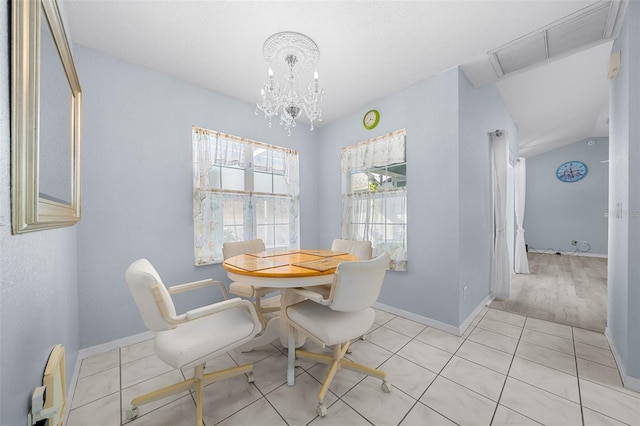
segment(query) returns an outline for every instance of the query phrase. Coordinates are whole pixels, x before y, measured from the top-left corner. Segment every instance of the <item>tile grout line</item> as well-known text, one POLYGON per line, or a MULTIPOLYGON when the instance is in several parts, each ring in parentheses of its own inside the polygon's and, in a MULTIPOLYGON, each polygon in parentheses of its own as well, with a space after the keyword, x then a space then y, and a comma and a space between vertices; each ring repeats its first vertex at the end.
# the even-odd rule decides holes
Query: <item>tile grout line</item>
MULTIPOLYGON (((601 365, 611 368, 615 368, 601 362, 591 360, 577 355, 577 351, 575 349, 575 342, 573 337, 569 339, 564 337, 529 328, 529 330, 545 334, 549 336, 560 338, 572 342, 574 353, 572 354, 556 349, 541 345, 537 343, 526 340, 524 340, 525 343, 541 347, 550 350, 564 354, 568 355, 572 355, 577 358, 581 359, 601 365)), ((606 351, 611 349, 606 349, 598 346, 583 342, 576 342, 587 346, 606 351)), ((507 337, 512 337, 493 330, 487 329, 480 327, 483 330, 497 334, 507 337)), ((573 326, 566 326, 571 328, 572 336, 573 336, 573 326)), ((516 326, 516 325, 499 321, 505 324, 516 326)), ((521 335, 524 331, 525 327, 523 325, 521 335)), ((557 368, 549 367, 559 371, 557 368)), ((481 342, 477 342, 475 343, 484 344, 481 342)), ((527 316, 526 319, 531 318, 527 316)), ((513 315, 519 315, 518 313, 513 315)), ((520 337, 518 340, 522 340, 520 337)), ((494 307, 490 309, 495 309, 494 307)), ((564 325, 563 323, 559 325, 564 325)), ((578 326, 574 328, 579 328, 578 326)), ((535 360, 531 362, 536 362, 535 360)))
MULTIPOLYGON (((491 422, 495 421, 495 417, 498 409, 501 404, 501 400, 504 396, 504 392, 506 387, 506 382, 510 377, 509 375, 513 365, 517 351, 521 342, 525 342, 532 345, 539 346, 546 349, 565 354, 570 355, 565 352, 561 351, 521 339, 529 319, 534 319, 524 315, 525 321, 523 324, 513 353, 506 352, 491 346, 486 345, 481 342, 477 342, 469 338, 475 329, 479 329, 487 331, 504 337, 513 338, 492 330, 488 330, 478 325, 481 320, 472 326, 469 333, 465 331, 466 337, 460 336, 456 336, 462 338, 462 342, 451 355, 447 361, 439 371, 435 373, 435 377, 422 393, 415 399, 413 403, 397 424, 402 423, 412 411, 416 408, 419 403, 436 413, 451 421, 448 417, 443 415, 426 404, 419 401, 428 391, 438 377, 448 380, 451 380, 441 374, 450 364, 452 359, 458 353, 464 342, 471 341, 480 345, 511 355, 511 359, 500 394, 498 398, 491 418, 491 422)), ((582 393, 580 381, 581 377, 578 368, 578 361, 581 359, 600 365, 611 368, 607 365, 584 358, 579 357, 576 350, 576 344, 579 343, 592 347, 606 351, 606 349, 589 343, 580 342, 576 340, 574 327, 571 327, 571 340, 574 350, 573 357, 576 368, 576 378, 578 389, 582 424, 585 425, 585 407, 582 401, 582 393)), ((412 337, 406 335, 395 330, 386 327, 384 328, 411 339, 408 342, 400 347, 394 352, 389 351, 392 355, 377 366, 379 367, 390 359, 395 355, 412 364, 420 367, 428 371, 432 371, 423 365, 403 357, 399 352, 409 344, 414 341, 421 343, 440 350, 445 350, 428 342, 423 341, 417 338, 423 332, 432 327, 425 326, 421 332, 412 337)), ((119 386, 118 393, 120 403, 118 412, 119 418, 118 424, 129 426, 127 422, 122 420, 123 413, 122 409, 124 401, 124 397, 122 385, 123 366, 122 359, 122 351, 123 347, 118 347, 119 386)), ((283 421, 287 425, 289 424, 282 416, 280 412, 273 405, 262 391, 254 384, 260 394, 283 421)), ((369 424, 375 424, 340 397, 336 396, 336 401, 342 401, 348 407, 360 416, 369 424)), ((624 394, 624 392, 597 381, 584 378, 585 381, 596 384, 616 393, 624 394)), ((225 418, 220 420, 222 422, 245 409, 255 402, 259 401, 259 397, 258 399, 239 409, 225 418)), ((344 392, 343 396, 350 392, 364 380, 364 378, 344 392)), ((533 330, 550 336, 570 340, 566 338, 537 330, 533 330)), ((483 319, 493 308, 488 308, 484 313, 478 316, 483 319)), ((562 371, 545 365, 538 362, 527 359, 529 361, 544 366, 553 370, 562 371)), ((279 348, 274 345, 276 352, 272 356, 276 355, 281 356, 282 352, 279 348)), ((464 388, 484 397, 485 396, 463 385, 459 385, 464 388)), ((402 395, 406 395, 411 398, 414 398, 401 389, 396 388, 402 395)), ((487 317, 496 321, 512 326, 517 326, 517 325, 497 320, 493 318, 487 317)), ((593 410, 597 413, 609 418, 616 419, 597 410, 593 410)), ((367 342, 388 351, 387 349, 372 341, 367 342)), ((534 421, 536 421, 515 410, 512 411, 534 421)), ((488 368, 483 365, 473 361, 467 360, 472 363, 483 367, 488 368)), ((534 386, 543 391, 555 395, 553 392, 534 386)), ((318 416, 314 416, 307 424, 315 421, 318 416)), ((377 329, 383 326, 385 324, 376 324, 377 329)), ((234 363, 239 364, 235 358, 231 357, 234 363)), ((310 375, 307 368, 302 370, 310 375)), ((181 375, 184 377, 184 372, 180 370, 181 375)), ((384 323, 386 324, 393 320, 389 320, 384 323)), ((319 382, 315 377, 311 376, 316 381, 319 382)), ((191 398, 193 401, 193 396, 191 393, 191 398)), ((519 379, 512 378, 514 381, 519 379)), ((581 329, 579 326, 575 328, 581 329)), ((456 381, 452 382, 458 384, 456 381)), ((489 370, 496 371, 491 369, 489 370)))
MULTIPOLYGON (((512 365, 515 359, 517 350, 519 346, 526 323, 529 317, 525 317, 525 321, 523 324, 521 332, 513 354, 508 368, 505 376, 505 380, 497 400, 496 406, 489 424, 491 425, 493 422, 501 401, 506 385, 506 383, 510 376, 509 375, 512 365)), ((528 418, 529 417, 517 411, 513 410, 513 411, 518 413, 528 418)))
POLYGON ((573 328, 571 330, 572 332, 574 352, 574 359, 576 370, 576 378, 578 393, 580 409, 582 424, 583 426, 585 425, 584 414, 581 391, 580 381, 579 377, 578 360, 577 352, 575 346, 575 338, 573 328))
MULTIPOLYGON (((463 342, 459 345, 455 352, 453 353, 449 359, 440 370, 436 375, 436 376, 433 380, 425 390, 416 400, 416 404, 415 403, 403 418, 403 421, 412 409, 417 405, 417 403, 420 403, 420 400, 426 393, 433 384, 441 375, 441 373, 447 366, 463 345, 465 341, 467 341, 471 333, 470 332, 467 336, 463 338, 463 342)), ((457 423, 448 417, 431 407, 426 404, 424 404, 426 407, 437 413, 448 420, 455 424, 457 424, 457 423)), ((481 315, 483 319, 484 317, 488 311, 488 309, 486 310, 484 314, 481 315)), ((475 329, 480 321, 478 321, 474 327, 473 325, 473 329, 475 329)), ((442 375, 443 379, 450 380, 444 376, 443 377, 442 375)), ((431 370, 426 369, 430 372, 431 370)), ((427 368, 422 366, 421 366, 423 368, 427 368)), ((467 389, 469 388, 464 387, 467 389)), ((472 391, 474 390, 469 389, 472 391)))
MULTIPOLYGON (((577 382, 579 395, 579 401, 578 405, 580 406, 581 412, 581 418, 584 426, 584 420, 583 409, 584 407, 582 403, 580 386, 579 383, 579 376, 577 364, 577 360, 583 358, 578 357, 576 352, 575 349, 575 342, 573 338, 572 340, 574 344, 574 352, 573 357, 576 364, 576 375, 575 377, 577 382)), ((512 379, 517 380, 530 385, 550 394, 555 395, 564 399, 567 399, 550 391, 528 383, 524 381, 514 378, 512 379)), ((532 362, 543 366, 566 374, 570 374, 565 372, 564 372, 555 368, 547 366, 538 362, 530 360, 526 358, 523 358, 530 362, 532 362)), ((595 382, 593 383, 595 383, 608 388, 609 389, 612 389, 606 386, 606 385, 595 382)), ((525 341, 527 343, 533 344, 535 345, 537 344, 525 341)), ((550 350, 552 348, 547 348, 543 346, 540 346, 550 350)), ((572 328, 572 337, 573 335, 573 326, 572 328)), ((557 352, 564 353, 561 351, 555 351, 557 352)), ((592 381, 588 379, 584 379, 589 381, 591 382, 592 381)), ((602 364, 598 363, 598 364, 603 365, 605 364, 602 364)), ((574 402, 570 400, 569 400, 567 401, 574 402)), ((602 414, 606 416, 606 415, 602 413, 599 414, 602 414)), ((591 361, 595 363, 597 362, 593 361, 591 361)), ((514 353, 514 357, 515 359, 515 355, 514 353)), ((560 336, 555 336, 558 337, 560 336)), ((539 346, 541 345, 536 345, 539 346)), ((569 355, 571 354, 566 354, 569 355)), ((618 419, 613 419, 616 420, 618 419)))
MULTIPOLYGON (((415 340, 420 343, 426 344, 437 349, 447 352, 442 349, 417 339, 417 336, 424 332, 426 330, 433 327, 425 326, 423 330, 415 336, 411 337, 387 327, 384 328, 406 337, 410 337, 409 341, 403 345, 396 351, 391 354, 393 355, 378 366, 378 367, 382 365, 395 355, 402 359, 437 375, 435 377, 427 387, 415 401, 400 420, 397 425, 402 423, 404 420, 420 401, 420 399, 428 390, 435 381, 441 374, 434 372, 426 367, 406 358, 399 354, 401 350, 415 340)), ((340 400, 359 414, 364 417, 367 422, 371 423, 372 422, 350 405, 339 396, 339 400, 340 400)), ((426 407, 437 413, 448 420, 454 423, 455 422, 433 408, 423 404, 426 407)), ((453 353, 445 365, 440 369, 440 373, 443 370, 456 353, 453 353)), ((395 388, 412 399, 415 399, 413 397, 402 390, 403 389, 395 388)), ((370 343, 388 351, 389 350, 370 340, 370 343)), ((349 391, 345 392, 344 396, 353 389, 358 385, 354 385, 349 391)), ((380 324, 378 328, 383 327, 384 326, 380 324)), ((457 351, 462 344, 455 350, 457 351)), ((363 379, 358 384, 365 380, 363 379)), ((391 321, 390 319, 387 323, 391 321)))
MULTIPOLYGON (((403 416, 398 425, 404 420, 415 407, 419 403, 421 403, 420 400, 426 393, 433 384, 440 376, 440 374, 453 358, 456 354, 454 352, 449 359, 440 370, 441 371, 437 372, 435 377, 427 387, 420 395, 404 416, 403 416)), ((428 406, 429 405, 423 404, 428 408, 450 421, 455 424, 458 424, 443 414, 433 408, 428 406)), ((424 368, 428 371, 432 371, 423 366, 419 366, 424 368)), ((456 352, 463 345, 461 344, 456 350, 456 352)), ((398 354, 401 358, 405 359, 405 358, 398 354)), ((419 341, 417 342, 427 343, 419 341)), ((429 346, 436 347, 431 345, 429 346)), ((414 337, 412 341, 415 339, 414 337)), ((439 349, 441 348, 436 348, 439 349)))

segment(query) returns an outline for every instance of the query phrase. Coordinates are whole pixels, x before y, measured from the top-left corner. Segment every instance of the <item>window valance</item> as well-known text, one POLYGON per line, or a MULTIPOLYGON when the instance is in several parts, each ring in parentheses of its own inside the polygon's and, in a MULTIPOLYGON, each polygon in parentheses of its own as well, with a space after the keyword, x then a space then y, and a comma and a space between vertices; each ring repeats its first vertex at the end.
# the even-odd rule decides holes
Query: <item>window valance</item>
POLYGON ((197 127, 193 127, 194 151, 197 156, 195 163, 194 178, 194 188, 208 188, 208 173, 212 166, 230 166, 245 169, 250 168, 255 171, 271 173, 278 175, 283 175, 290 189, 290 195, 299 196, 298 167, 298 153, 294 150, 255 141, 197 127))
POLYGON ((406 131, 402 129, 370 140, 346 147, 341 149, 341 169, 342 173, 354 170, 362 170, 398 163, 406 162, 405 149, 405 137, 406 131))

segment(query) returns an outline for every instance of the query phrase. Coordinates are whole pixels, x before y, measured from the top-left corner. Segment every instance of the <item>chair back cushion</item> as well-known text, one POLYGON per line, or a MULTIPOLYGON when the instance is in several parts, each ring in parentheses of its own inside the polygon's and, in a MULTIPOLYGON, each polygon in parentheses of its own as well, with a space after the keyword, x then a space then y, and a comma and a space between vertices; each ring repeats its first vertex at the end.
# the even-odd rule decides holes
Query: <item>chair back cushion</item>
POLYGON ((329 307, 335 311, 350 312, 359 311, 371 306, 377 300, 389 263, 389 255, 384 253, 375 259, 361 261, 343 262, 338 265, 334 278, 333 299, 329 307))
POLYGON ((372 253, 372 246, 370 241, 358 241, 354 240, 334 239, 331 248, 332 251, 345 252, 358 257, 358 260, 367 260, 371 259, 372 253))
POLYGON ((232 257, 242 254, 249 253, 256 253, 260 252, 265 251, 265 247, 264 242, 260 239, 256 239, 252 240, 233 242, 227 242, 223 243, 223 257, 225 260, 232 257))
POLYGON ((156 332, 173 329, 176 326, 165 321, 156 302, 152 291, 152 287, 157 286, 159 289, 168 314, 172 316, 176 316, 176 312, 171 297, 155 269, 147 259, 139 259, 132 263, 126 271, 125 278, 140 313, 145 324, 148 329, 156 332))

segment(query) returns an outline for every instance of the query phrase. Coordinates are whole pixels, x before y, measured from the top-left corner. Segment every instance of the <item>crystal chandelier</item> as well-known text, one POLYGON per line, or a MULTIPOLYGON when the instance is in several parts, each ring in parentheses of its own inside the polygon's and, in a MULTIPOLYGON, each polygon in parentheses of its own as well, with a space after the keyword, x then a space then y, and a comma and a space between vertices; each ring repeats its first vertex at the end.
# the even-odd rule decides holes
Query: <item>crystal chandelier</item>
POLYGON ((261 87, 260 96, 256 106, 256 116, 261 110, 271 126, 272 116, 280 114, 279 122, 286 130, 288 135, 291 136, 291 128, 296 126, 296 120, 304 111, 310 123, 310 130, 314 129, 314 120, 322 121, 322 112, 318 105, 325 90, 319 87, 318 74, 316 67, 319 57, 319 49, 315 42, 305 35, 294 32, 279 32, 269 37, 265 42, 263 48, 263 54, 266 61, 269 65, 268 78, 261 87), (303 91, 300 75, 304 72, 315 68, 313 80, 303 91), (281 83, 274 76, 274 71, 284 77, 281 83))

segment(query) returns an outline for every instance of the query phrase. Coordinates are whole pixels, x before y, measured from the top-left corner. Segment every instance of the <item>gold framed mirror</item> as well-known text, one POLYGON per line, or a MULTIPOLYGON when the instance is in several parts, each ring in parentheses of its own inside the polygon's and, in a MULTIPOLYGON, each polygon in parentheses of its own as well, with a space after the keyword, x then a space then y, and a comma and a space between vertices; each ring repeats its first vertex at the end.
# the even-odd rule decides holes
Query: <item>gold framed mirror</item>
POLYGON ((12 230, 14 234, 74 225, 80 220, 80 162, 81 88, 56 0, 12 0, 12 32, 11 167, 12 230))

